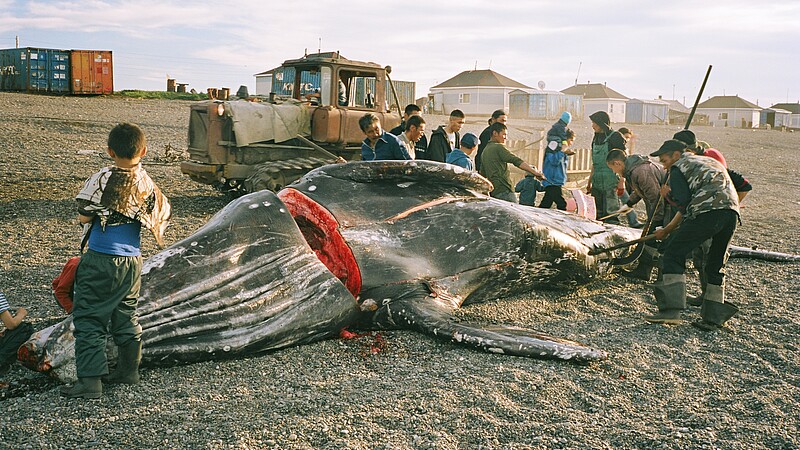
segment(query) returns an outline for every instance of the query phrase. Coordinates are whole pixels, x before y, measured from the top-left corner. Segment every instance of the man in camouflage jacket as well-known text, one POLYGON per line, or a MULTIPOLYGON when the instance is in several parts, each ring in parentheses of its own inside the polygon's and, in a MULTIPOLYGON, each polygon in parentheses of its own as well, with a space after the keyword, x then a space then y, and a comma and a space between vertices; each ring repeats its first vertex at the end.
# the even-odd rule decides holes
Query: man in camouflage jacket
POLYGON ((652 156, 657 156, 669 174, 669 185, 662 194, 678 211, 674 218, 663 228, 655 231, 657 239, 662 240, 675 231, 664 251, 663 266, 663 279, 653 285, 659 312, 644 319, 654 323, 680 323, 680 310, 685 308, 686 301, 685 282, 685 261, 690 252, 706 240, 711 238, 711 245, 705 270, 708 285, 701 309, 701 319, 695 325, 705 330, 712 330, 720 327, 739 310, 729 302, 725 302, 723 269, 727 251, 739 220, 739 205, 735 188, 725 168, 717 161, 687 152, 685 143, 672 139, 665 142, 652 156))

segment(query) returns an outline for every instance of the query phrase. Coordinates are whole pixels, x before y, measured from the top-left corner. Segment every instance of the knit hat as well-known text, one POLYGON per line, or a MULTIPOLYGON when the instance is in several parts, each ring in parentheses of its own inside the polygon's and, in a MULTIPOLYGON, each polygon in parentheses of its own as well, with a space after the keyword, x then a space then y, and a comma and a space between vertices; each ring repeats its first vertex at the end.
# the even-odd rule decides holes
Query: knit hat
POLYGON ((567 124, 571 123, 572 117, 570 113, 565 111, 566 112, 562 112, 560 119, 561 120, 567 124))
POLYGON ((684 143, 688 148, 693 149, 697 148, 697 143, 695 135, 692 131, 688 130, 681 130, 673 135, 673 139, 678 140, 684 143))
POLYGON ((686 144, 679 140, 671 139, 664 142, 659 149, 654 152, 650 153, 650 156, 656 157, 662 154, 678 151, 682 152, 686 150, 686 144))

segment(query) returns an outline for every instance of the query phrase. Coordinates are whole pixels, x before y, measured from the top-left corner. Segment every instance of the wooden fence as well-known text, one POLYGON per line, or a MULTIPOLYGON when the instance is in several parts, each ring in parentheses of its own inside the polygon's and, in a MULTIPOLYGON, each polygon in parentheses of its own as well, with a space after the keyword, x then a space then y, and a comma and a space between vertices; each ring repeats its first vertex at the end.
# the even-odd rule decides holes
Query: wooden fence
MULTIPOLYGON (((506 142, 506 146, 512 153, 521 158, 530 165, 534 165, 541 170, 544 157, 546 130, 539 131, 539 139, 530 141, 526 140, 510 140, 506 142)), ((578 149, 572 149, 577 153, 569 158, 567 176, 567 183, 568 187, 575 187, 585 185, 591 170, 591 149, 582 148, 578 149)), ((526 175, 527 172, 514 168, 510 170, 511 174, 512 186, 513 186, 526 175)))

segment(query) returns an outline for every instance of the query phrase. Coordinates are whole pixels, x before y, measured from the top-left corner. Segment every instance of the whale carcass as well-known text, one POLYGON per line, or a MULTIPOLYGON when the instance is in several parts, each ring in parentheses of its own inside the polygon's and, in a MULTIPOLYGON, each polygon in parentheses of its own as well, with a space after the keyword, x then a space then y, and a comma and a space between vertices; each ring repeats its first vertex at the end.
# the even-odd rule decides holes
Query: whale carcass
MULTIPOLYGON (((268 191, 255 192, 231 202, 194 234, 148 259, 144 264, 139 312, 144 341, 143 364, 152 366, 197 361, 263 352, 335 337, 346 327, 367 329, 412 328, 437 337, 496 353, 587 362, 606 358, 604 351, 516 326, 485 326, 455 321, 451 313, 462 305, 487 301, 539 288, 570 288, 610 271, 610 255, 588 256, 589 249, 611 246, 637 237, 637 230, 607 225, 558 211, 526 207, 487 197, 491 185, 483 177, 451 165, 422 161, 377 161, 325 166, 313 171, 277 195, 268 191)), ((64 380, 74 379, 74 351, 70 317, 62 322, 35 334, 19 353, 24 365, 64 380)))

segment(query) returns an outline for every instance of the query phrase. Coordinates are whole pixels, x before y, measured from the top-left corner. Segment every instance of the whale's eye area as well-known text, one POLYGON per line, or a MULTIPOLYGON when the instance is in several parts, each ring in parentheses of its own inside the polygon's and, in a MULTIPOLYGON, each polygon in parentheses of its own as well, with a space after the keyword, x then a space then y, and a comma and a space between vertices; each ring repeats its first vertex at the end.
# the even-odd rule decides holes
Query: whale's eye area
POLYGON ((361 274, 353 254, 338 230, 338 223, 330 212, 310 198, 295 189, 288 188, 281 191, 278 195, 287 207, 294 218, 306 241, 321 261, 347 288, 354 296, 358 296, 361 289, 361 274))

